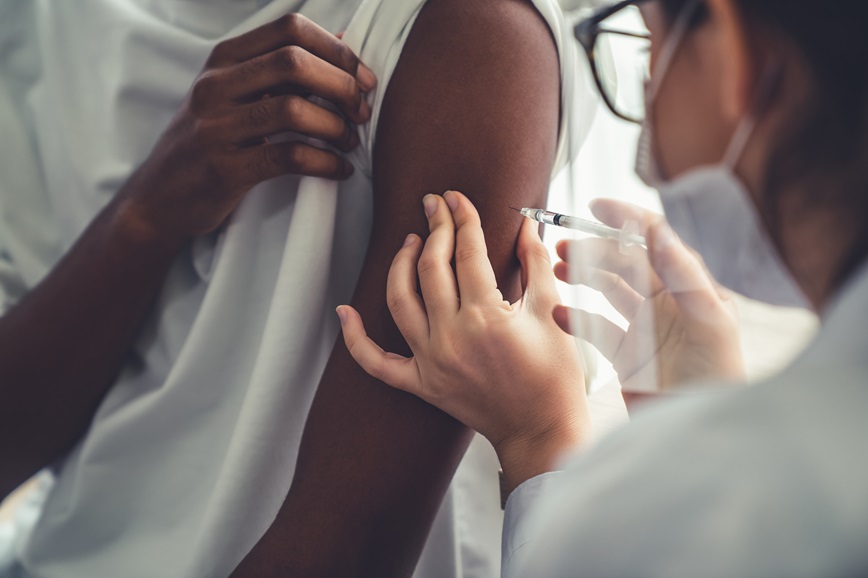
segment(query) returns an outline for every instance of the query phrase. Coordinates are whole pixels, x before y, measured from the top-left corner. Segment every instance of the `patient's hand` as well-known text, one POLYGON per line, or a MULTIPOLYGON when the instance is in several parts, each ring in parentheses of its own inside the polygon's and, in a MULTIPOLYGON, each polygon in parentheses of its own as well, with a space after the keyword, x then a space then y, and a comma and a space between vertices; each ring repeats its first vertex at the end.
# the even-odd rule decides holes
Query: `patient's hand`
POLYGON ((338 154, 300 142, 270 142, 268 138, 288 132, 319 139, 346 153, 359 145, 354 123, 367 122, 372 111, 362 95, 376 85, 374 76, 342 41, 302 16, 292 14, 216 46, 177 115, 141 168, 133 175, 120 194, 126 204, 123 212, 142 232, 153 236, 184 239, 213 231, 226 219, 253 186, 281 175, 295 174, 344 179, 352 173, 352 166, 338 154), (309 101, 308 95, 318 96, 336 105, 340 114, 309 101))

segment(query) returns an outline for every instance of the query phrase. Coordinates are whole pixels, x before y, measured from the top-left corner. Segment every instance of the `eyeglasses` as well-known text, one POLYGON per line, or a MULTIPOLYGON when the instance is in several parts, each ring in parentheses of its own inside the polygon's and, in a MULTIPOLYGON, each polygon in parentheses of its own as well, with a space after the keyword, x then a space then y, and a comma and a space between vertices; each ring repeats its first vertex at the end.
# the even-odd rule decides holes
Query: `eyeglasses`
POLYGON ((650 74, 650 58, 651 38, 637 5, 648 0, 624 0, 601 10, 589 18, 579 23, 574 30, 575 37, 585 50, 596 85, 607 107, 618 117, 629 122, 641 124, 645 116, 645 87, 650 74))

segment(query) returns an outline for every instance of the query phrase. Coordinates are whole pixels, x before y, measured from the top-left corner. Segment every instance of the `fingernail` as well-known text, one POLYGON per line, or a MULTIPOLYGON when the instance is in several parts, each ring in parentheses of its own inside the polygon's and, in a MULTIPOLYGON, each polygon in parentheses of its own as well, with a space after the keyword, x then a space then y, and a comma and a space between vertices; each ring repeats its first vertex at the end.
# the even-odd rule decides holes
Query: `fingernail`
POLYGON ((344 174, 345 178, 349 178, 355 172, 355 168, 353 164, 345 161, 344 164, 344 174))
POLYGON ((423 204, 426 215, 429 219, 434 215, 438 207, 438 202, 436 196, 432 194, 427 194, 423 199, 423 204))
POLYGON ((415 242, 415 235, 413 234, 409 234, 405 239, 404 244, 403 242, 403 247, 407 247, 415 242))
POLYGON ((451 211, 454 212, 457 208, 459 203, 459 199, 457 194, 453 191, 449 191, 444 194, 444 198, 451 211))
POLYGON ((349 128, 350 133, 349 142, 351 148, 354 149, 360 144, 360 138, 357 131, 353 126, 349 128))
POLYGON ((377 79, 373 72, 366 66, 360 63, 357 70, 357 80, 361 88, 366 92, 373 90, 377 84, 377 79))
POLYGON ((343 306, 339 306, 336 310, 338 316, 340 320, 342 326, 346 324, 347 318, 346 312, 343 308, 343 306))
POLYGON ((369 104, 366 99, 363 98, 359 106, 358 112, 361 118, 365 121, 370 119, 372 112, 371 106, 369 104))

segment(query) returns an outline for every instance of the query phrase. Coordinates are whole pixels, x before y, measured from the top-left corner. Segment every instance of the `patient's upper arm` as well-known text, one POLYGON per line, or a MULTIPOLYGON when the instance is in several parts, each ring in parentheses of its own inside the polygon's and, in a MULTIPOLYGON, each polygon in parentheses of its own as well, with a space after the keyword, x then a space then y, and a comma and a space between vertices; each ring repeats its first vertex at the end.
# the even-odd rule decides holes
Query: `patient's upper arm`
MULTIPOLYGON (((518 295, 514 244, 521 218, 508 207, 543 206, 557 146, 560 94, 558 56, 548 27, 529 2, 522 0, 428 0, 406 44, 383 103, 373 157, 375 202, 375 223, 366 268, 380 269, 387 264, 405 234, 427 230, 420 202, 425 193, 455 189, 464 192, 479 208, 493 265, 505 295, 514 298, 518 295)), ((363 276, 357 299, 364 299, 369 285, 363 276)))
MULTIPOLYGON (((391 261, 408 233, 427 231, 421 200, 427 192, 462 191, 479 207, 491 258, 504 296, 513 300, 520 295, 515 245, 521 218, 508 207, 544 204, 557 146, 560 95, 558 55, 548 27, 526 0, 429 0, 419 15, 405 45, 382 104, 373 157, 374 223, 370 246, 352 303, 363 316, 370 335, 387 350, 409 353, 389 314, 385 297, 386 280, 391 261)), ((330 358, 305 427, 293 487, 281 513, 280 536, 271 543, 297 575, 409 576, 420 552, 443 495, 469 439, 466 431, 439 410, 370 378, 356 365, 340 339, 330 358)))

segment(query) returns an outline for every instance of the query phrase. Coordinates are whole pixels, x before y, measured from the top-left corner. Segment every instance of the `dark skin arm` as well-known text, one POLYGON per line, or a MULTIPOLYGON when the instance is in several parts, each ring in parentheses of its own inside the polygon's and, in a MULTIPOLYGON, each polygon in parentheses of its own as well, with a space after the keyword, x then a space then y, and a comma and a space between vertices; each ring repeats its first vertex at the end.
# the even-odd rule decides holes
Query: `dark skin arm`
MULTIPOLYGON (((429 0, 414 25, 388 90, 382 110, 374 154, 375 219, 368 255, 352 303, 368 322, 369 334, 386 350, 410 354, 393 322, 385 298, 386 279, 392 259, 408 233, 427 231, 421 199, 427 193, 456 189, 466 192, 479 209, 499 286, 507 300, 520 297, 519 269, 514 250, 521 221, 508 206, 539 206, 545 201, 556 148, 559 112, 559 62, 549 29, 531 5, 521 0, 429 0)), ((276 521, 232 576, 381 577, 411 576, 445 491, 469 441, 470 433, 448 416, 412 396, 394 390, 369 377, 350 356, 341 340, 336 346, 325 371, 304 432, 294 483, 276 521)))
POLYGON ((322 138, 345 152, 358 144, 347 122, 365 122, 371 113, 361 97, 361 83, 371 88, 376 81, 342 42, 305 19, 290 15, 216 47, 177 115, 142 166, 84 232, 51 273, 0 320, 0 500, 34 473, 65 454, 84 434, 102 398, 114 380, 175 257, 190 238, 217 229, 255 184, 286 174, 307 174, 344 179, 350 167, 338 154, 295 143, 269 144, 265 137, 292 131, 322 138), (313 105, 292 92, 311 92, 335 103, 344 116, 313 105))

